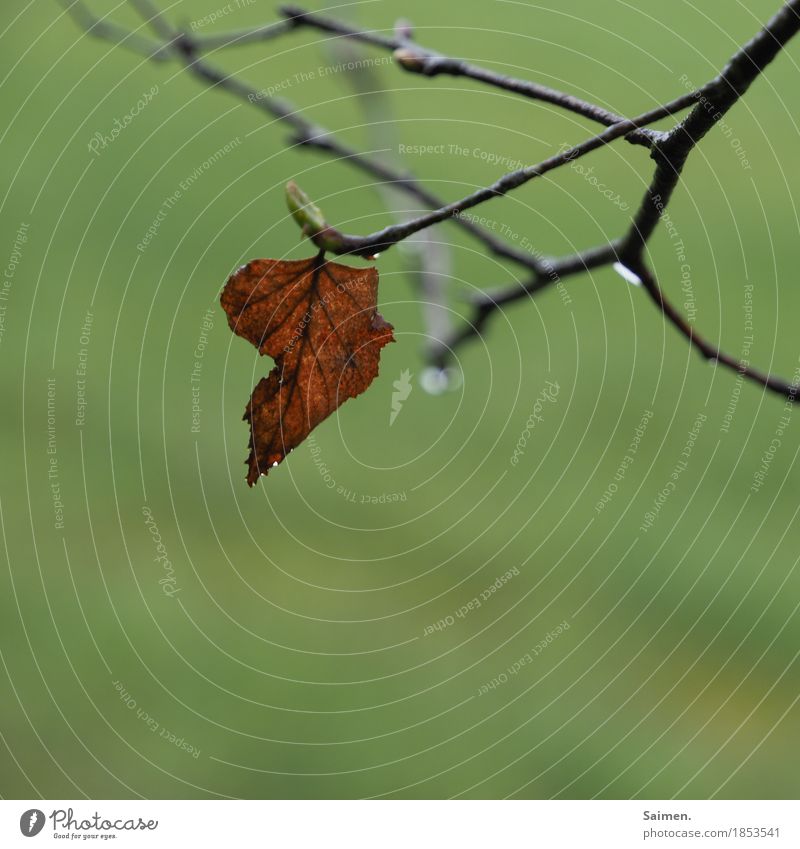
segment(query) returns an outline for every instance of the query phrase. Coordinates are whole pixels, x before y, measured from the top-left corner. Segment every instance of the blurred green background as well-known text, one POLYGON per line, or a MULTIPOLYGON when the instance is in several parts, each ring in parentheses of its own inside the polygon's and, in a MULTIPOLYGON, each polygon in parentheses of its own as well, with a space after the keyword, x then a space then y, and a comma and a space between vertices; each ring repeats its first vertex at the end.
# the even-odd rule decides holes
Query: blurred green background
MULTIPOLYGON (((240 418, 252 387, 272 365, 229 331, 217 298, 228 274, 247 258, 308 255, 283 207, 283 184, 294 177, 322 205, 331 222, 362 234, 393 221, 379 192, 346 164, 287 144, 287 130, 250 105, 199 83, 176 62, 155 63, 81 33, 56 2, 5 0, 2 7, 2 224, 3 568, 0 572, 0 793, 6 797, 733 797, 796 797, 799 679, 797 542, 799 422, 780 400, 698 359, 641 292, 609 269, 577 277, 497 316, 481 341, 461 349, 452 390, 436 396, 423 390, 425 325, 402 251, 379 258, 381 311, 397 330, 374 386, 319 427, 314 439, 251 491, 244 483, 247 429, 240 418), (157 94, 104 149, 89 149, 157 85, 157 94), (136 249, 167 201, 210 157, 216 160, 170 205, 144 250, 136 249), (413 389, 390 427, 393 384, 408 368, 413 389), (548 379, 560 387, 526 435, 525 426, 548 379), (648 528, 645 517, 670 481, 674 484, 648 528), (631 461, 619 472, 644 416, 647 423, 631 461)), ((789 378, 800 365, 797 328, 799 42, 794 42, 693 155, 669 211, 686 259, 665 227, 652 242, 652 258, 665 288, 710 338, 789 378)), ((399 16, 412 20, 420 43, 635 114, 707 80, 779 5, 775 0, 703 3, 605 0, 464 3, 378 0, 333 10, 355 23, 390 31, 399 16)), ((381 137, 397 145, 458 145, 468 151, 400 158, 444 198, 454 199, 502 174, 504 161, 534 163, 595 129, 580 118, 458 79, 412 77, 370 50, 372 79, 388 93, 376 102, 396 121, 381 137)), ((622 200, 613 204, 578 172, 564 168, 478 211, 524 243, 556 256, 621 234, 652 170, 645 150, 618 143, 583 160, 622 200)), ((362 148, 383 147, 324 35, 302 30, 276 41, 216 52, 208 60, 260 88, 277 87, 309 117, 362 148)), ((468 292, 514 283, 520 272, 484 255, 479 245, 450 223, 434 233, 450 254, 449 299, 457 315, 468 292)), ((235 1, 214 25, 202 19, 227 7, 219 0, 181 0, 166 8, 169 19, 208 34, 274 20, 272 3, 235 1)), ((96 1, 93 10, 134 28, 141 23, 126 5, 96 1)))

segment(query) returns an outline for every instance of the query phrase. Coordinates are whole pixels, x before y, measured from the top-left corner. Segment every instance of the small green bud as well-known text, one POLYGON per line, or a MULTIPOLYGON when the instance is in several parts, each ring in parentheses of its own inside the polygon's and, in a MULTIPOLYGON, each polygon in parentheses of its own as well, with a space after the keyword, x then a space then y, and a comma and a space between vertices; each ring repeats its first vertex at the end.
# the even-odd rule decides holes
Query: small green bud
POLYGON ((285 187, 287 205, 292 216, 306 236, 313 237, 328 227, 322 212, 310 199, 305 193, 294 181, 290 181, 285 187))

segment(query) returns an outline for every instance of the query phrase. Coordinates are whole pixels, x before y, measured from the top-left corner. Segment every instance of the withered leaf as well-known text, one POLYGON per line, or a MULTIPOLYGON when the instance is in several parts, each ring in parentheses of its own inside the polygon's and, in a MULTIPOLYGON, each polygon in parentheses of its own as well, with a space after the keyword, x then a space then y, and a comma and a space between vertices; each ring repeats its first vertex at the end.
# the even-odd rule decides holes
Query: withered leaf
POLYGON ((244 414, 251 430, 247 480, 250 487, 306 438, 311 431, 346 400, 362 393, 378 374, 380 349, 393 339, 392 328, 377 312, 378 271, 374 268, 358 269, 327 261, 320 256, 297 261, 258 259, 249 262, 228 279, 220 299, 231 329, 276 361, 273 370, 256 385, 244 414))

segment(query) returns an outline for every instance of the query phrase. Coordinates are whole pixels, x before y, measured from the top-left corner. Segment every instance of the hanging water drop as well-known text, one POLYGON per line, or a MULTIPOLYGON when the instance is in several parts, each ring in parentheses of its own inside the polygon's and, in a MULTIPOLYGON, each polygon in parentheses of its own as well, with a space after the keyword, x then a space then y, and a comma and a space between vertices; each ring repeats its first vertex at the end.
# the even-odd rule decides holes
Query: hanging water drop
POLYGON ((461 386, 461 380, 460 373, 453 369, 443 369, 436 367, 429 367, 424 370, 420 376, 419 382, 424 391, 431 395, 438 396, 449 390, 455 390, 461 386))
POLYGON ((638 275, 637 275, 626 266, 619 262, 615 262, 613 265, 614 270, 624 279, 629 283, 636 286, 640 286, 642 282, 638 275))

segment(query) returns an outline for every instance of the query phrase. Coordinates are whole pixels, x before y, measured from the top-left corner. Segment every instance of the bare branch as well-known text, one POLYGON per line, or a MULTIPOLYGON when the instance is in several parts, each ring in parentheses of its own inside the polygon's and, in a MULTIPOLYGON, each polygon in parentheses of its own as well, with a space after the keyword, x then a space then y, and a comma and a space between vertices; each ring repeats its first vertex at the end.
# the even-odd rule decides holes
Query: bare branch
POLYGON ((655 229, 679 181, 684 166, 691 151, 740 98, 800 28, 800 0, 789 0, 755 37, 734 54, 721 73, 700 89, 695 106, 687 117, 654 146, 651 155, 657 164, 653 179, 635 217, 630 231, 620 248, 623 258, 637 258, 655 229))
POLYGON ((392 36, 383 36, 376 31, 360 30, 339 21, 321 16, 294 5, 282 5, 279 10, 282 15, 294 21, 296 25, 306 26, 348 38, 361 43, 394 51, 409 45, 410 41, 406 38, 401 38, 396 35, 392 36))
POLYGON ((183 33, 184 37, 189 40, 196 51, 209 51, 226 48, 243 46, 250 43, 267 41, 284 35, 296 28, 295 22, 289 19, 253 28, 248 28, 220 33, 183 33))
POLYGON ((445 368, 454 350, 471 339, 479 337, 490 318, 504 306, 521 299, 533 297, 546 288, 562 283, 564 279, 617 261, 618 255, 616 244, 609 244, 557 258, 543 258, 540 262, 543 270, 533 275, 528 282, 489 292, 471 299, 472 315, 461 327, 449 336, 442 338, 441 344, 433 353, 433 363, 440 368, 445 368))
POLYGON ((101 18, 96 17, 81 0, 58 0, 79 27, 87 33, 125 48, 154 61, 164 61, 171 58, 169 50, 162 44, 101 18))
POLYGON ((793 385, 782 379, 756 369, 726 353, 700 335, 677 309, 667 300, 656 279, 643 261, 639 261, 629 267, 640 279, 644 289, 661 310, 665 318, 682 334, 703 358, 714 361, 736 371, 744 377, 761 385, 768 389, 794 401, 800 389, 799 385, 793 385))
MULTIPOLYGON (((761 372, 742 363, 700 337, 677 310, 666 301, 653 275, 648 271, 643 258, 644 249, 662 216, 678 183, 687 158, 696 145, 738 100, 800 28, 800 1, 792 0, 784 5, 756 36, 734 54, 721 73, 691 96, 697 102, 687 118, 655 144, 651 154, 657 164, 652 182, 626 236, 608 246, 576 254, 553 264, 550 276, 536 273, 527 285, 513 287, 482 297, 475 302, 473 318, 447 342, 452 347, 480 334, 492 313, 504 305, 533 295, 553 282, 573 273, 621 261, 637 273, 650 297, 660 305, 666 318, 694 343, 701 354, 741 373, 744 377, 793 400, 799 388, 781 379, 761 372)), ((439 355, 445 357, 447 348, 443 347, 439 355)))
MULTIPOLYGON (((488 70, 459 59, 442 55, 413 44, 408 39, 387 38, 370 31, 359 30, 342 23, 295 6, 281 6, 281 12, 297 25, 302 25, 378 47, 395 51, 395 58, 400 66, 407 71, 428 76, 443 74, 464 77, 535 100, 549 103, 610 127, 623 121, 624 117, 580 98, 531 81, 517 79, 488 70)), ((635 130, 626 137, 629 142, 649 147, 662 134, 649 130, 635 130)))
MULTIPOLYGON (((442 199, 418 183, 410 173, 399 172, 369 154, 362 153, 334 137, 328 130, 305 119, 293 104, 282 98, 264 97, 262 92, 209 63, 198 54, 209 44, 171 28, 164 20, 156 6, 149 0, 129 0, 165 42, 163 50, 171 50, 183 60, 188 70, 203 81, 223 89, 290 126, 295 131, 291 143, 332 155, 350 164, 375 180, 391 185, 428 208, 435 209, 443 205, 442 199)), ((539 265, 535 257, 508 244, 491 232, 466 219, 454 219, 454 223, 481 243, 495 256, 512 261, 533 271, 539 271, 539 265)))
POLYGON ((604 131, 537 164, 507 173, 488 186, 477 190, 463 198, 403 224, 389 226, 367 236, 360 237, 339 233, 340 243, 338 250, 328 244, 328 249, 341 254, 372 255, 390 247, 422 229, 450 218, 458 217, 462 212, 508 193, 526 183, 610 143, 634 130, 655 122, 690 104, 694 99, 694 94, 685 94, 668 104, 658 107, 632 119, 627 119, 611 126, 604 131))
POLYGON ((431 211, 365 236, 346 235, 331 227, 313 238, 323 238, 326 249, 336 253, 370 256, 448 219, 480 241, 493 254, 526 267, 531 273, 527 283, 480 296, 473 301, 473 319, 441 342, 433 360, 444 365, 448 349, 480 334, 488 319, 502 306, 533 295, 569 276, 619 261, 639 276, 644 289, 668 321, 680 331, 703 356, 735 370, 744 377, 793 400, 800 388, 749 367, 704 339, 666 299, 644 258, 645 250, 678 184, 689 154, 800 29, 800 0, 789 0, 751 40, 733 55, 720 74, 702 87, 630 120, 579 98, 535 83, 508 77, 455 58, 443 56, 415 45, 403 26, 393 36, 362 30, 292 6, 283 8, 286 21, 232 33, 202 36, 180 32, 168 23, 153 0, 129 0, 160 38, 159 44, 92 15, 81 0, 59 0, 85 31, 155 59, 180 58, 193 75, 246 101, 294 129, 293 142, 340 158, 374 179, 414 198, 431 211), (539 163, 515 171, 457 201, 445 203, 408 174, 399 172, 377 156, 357 151, 306 119, 287 100, 262 96, 258 90, 208 63, 200 54, 207 50, 276 38, 300 26, 311 27, 350 40, 393 51, 398 64, 407 71, 428 76, 443 74, 460 76, 563 108, 607 126, 602 132, 539 163), (620 138, 648 147, 657 168, 627 233, 613 242, 553 260, 515 248, 460 213, 502 195, 620 138), (668 133, 651 131, 646 126, 693 105, 691 112, 668 133))

